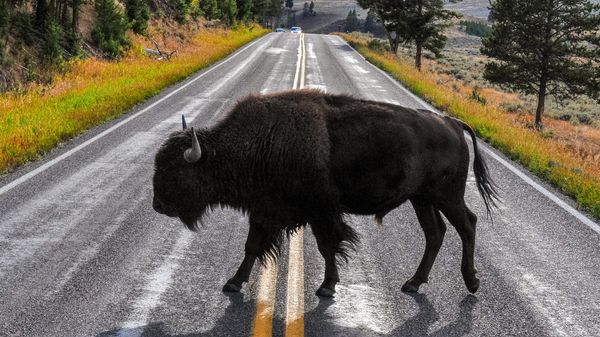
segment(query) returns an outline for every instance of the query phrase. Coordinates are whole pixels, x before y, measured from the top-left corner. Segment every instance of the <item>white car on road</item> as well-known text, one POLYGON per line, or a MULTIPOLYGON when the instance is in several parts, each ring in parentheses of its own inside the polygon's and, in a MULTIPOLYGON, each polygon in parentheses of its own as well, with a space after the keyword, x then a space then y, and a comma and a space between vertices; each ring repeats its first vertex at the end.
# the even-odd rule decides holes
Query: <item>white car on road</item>
POLYGON ((291 27, 290 32, 293 33, 298 33, 298 34, 302 33, 301 27, 291 27))

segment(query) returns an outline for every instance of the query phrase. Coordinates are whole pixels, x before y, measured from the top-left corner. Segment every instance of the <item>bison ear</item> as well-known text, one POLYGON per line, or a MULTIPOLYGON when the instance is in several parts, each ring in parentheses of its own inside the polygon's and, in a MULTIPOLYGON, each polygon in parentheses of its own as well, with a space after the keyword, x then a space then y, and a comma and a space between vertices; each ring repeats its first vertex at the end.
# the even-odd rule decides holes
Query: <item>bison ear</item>
POLYGON ((186 119, 185 121, 185 117, 182 113, 182 124, 183 130, 186 130, 187 128, 186 119))
POLYGON ((195 132, 194 128, 192 126, 191 130, 192 136, 192 147, 184 151, 184 159, 189 163, 196 163, 201 157, 202 153, 198 139, 195 132))

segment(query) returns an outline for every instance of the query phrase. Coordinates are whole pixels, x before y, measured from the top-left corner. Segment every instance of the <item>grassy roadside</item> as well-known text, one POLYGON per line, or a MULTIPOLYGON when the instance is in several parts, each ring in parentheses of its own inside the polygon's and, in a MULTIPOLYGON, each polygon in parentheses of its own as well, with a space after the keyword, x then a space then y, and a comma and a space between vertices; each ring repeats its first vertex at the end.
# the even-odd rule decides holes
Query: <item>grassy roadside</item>
POLYGON ((134 47, 130 53, 119 62, 91 59, 72 63, 67 73, 55 79, 52 86, 47 87, 41 86, 32 88, 25 93, 8 93, 0 96, 0 174, 31 159, 89 128, 116 117, 131 108, 136 104, 157 94, 164 88, 181 80, 193 73, 223 58, 248 42, 267 33, 267 30, 255 26, 226 30, 219 28, 204 29, 183 43, 177 45, 171 44, 172 50, 177 50, 176 55, 169 61, 158 61, 144 55, 142 38, 134 39, 134 47))
POLYGON ((540 177, 556 185, 567 194, 575 198, 580 206, 588 210, 596 217, 600 219, 600 165, 596 160, 582 156, 571 150, 564 144, 553 140, 540 133, 515 125, 515 116, 492 104, 482 104, 465 96, 463 92, 454 90, 445 86, 437 80, 436 75, 428 71, 418 72, 412 65, 412 60, 406 60, 386 51, 369 49, 368 40, 348 34, 339 34, 370 62, 385 71, 401 82, 415 94, 422 97, 437 108, 470 124, 482 138, 514 160, 519 162, 540 177))

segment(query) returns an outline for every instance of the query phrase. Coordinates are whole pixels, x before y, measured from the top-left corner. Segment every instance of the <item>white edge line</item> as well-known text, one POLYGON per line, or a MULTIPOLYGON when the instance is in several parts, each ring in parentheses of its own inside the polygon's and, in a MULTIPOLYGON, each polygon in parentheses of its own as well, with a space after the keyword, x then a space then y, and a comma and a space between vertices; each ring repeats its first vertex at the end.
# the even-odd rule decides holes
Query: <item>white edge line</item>
POLYGON ((213 65, 208 69, 166 95, 150 105, 99 134, 57 157, 1 187, 0 188, 0 196, 6 193, 14 188, 48 169, 77 152, 85 148, 96 141, 111 133, 120 127, 148 111, 180 91, 232 59, 239 54, 253 45, 263 40, 271 34, 268 34, 254 41, 237 51, 218 63, 213 65))
MULTIPOLYGON (((595 222, 585 215, 568 204, 544 187, 537 183, 527 175, 521 171, 515 166, 498 155, 488 148, 488 145, 483 141, 479 143, 481 148, 490 156, 515 174, 528 184, 569 213, 585 224, 591 229, 600 235, 600 225, 595 222)), ((414 99, 424 107, 437 113, 442 114, 439 110, 432 106, 403 86, 386 72, 369 62, 363 55, 359 53, 343 39, 336 35, 339 39, 345 43, 367 63, 385 76, 398 87, 407 94, 414 99)))
POLYGON ((304 82, 306 75, 306 46, 304 42, 304 33, 302 33, 302 64, 300 67, 300 89, 304 88, 304 82))

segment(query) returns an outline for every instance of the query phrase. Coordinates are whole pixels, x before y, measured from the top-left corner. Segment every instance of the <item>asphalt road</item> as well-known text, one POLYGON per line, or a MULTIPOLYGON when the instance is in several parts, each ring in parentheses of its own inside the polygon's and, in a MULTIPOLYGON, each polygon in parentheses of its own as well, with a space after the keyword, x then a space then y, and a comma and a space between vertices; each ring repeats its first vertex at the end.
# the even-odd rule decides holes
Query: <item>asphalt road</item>
POLYGON ((286 246, 277 264, 255 270, 241 294, 227 295, 221 292, 222 285, 232 276, 243 256, 243 246, 248 227, 245 215, 227 209, 214 211, 197 234, 188 232, 180 222, 154 213, 151 206, 153 158, 158 147, 170 132, 180 129, 180 114, 186 115, 189 124, 200 127, 213 125, 240 97, 250 93, 267 93, 303 86, 422 108, 421 102, 367 62, 337 36, 303 34, 303 49, 300 35, 273 33, 255 42, 224 61, 167 90, 117 120, 97 128, 51 152, 40 161, 31 163, 0 179, 0 336, 261 336, 545 336, 600 336, 600 231, 597 224, 568 207, 573 203, 526 173, 489 156, 503 157, 486 148, 485 153, 493 177, 501 188, 504 201, 493 222, 485 217, 485 210, 472 179, 468 181, 466 200, 479 218, 475 261, 482 284, 477 295, 469 295, 460 276, 461 241, 450 226, 429 280, 415 296, 400 292, 401 285, 414 273, 424 248, 424 239, 411 206, 405 205, 387 215, 381 228, 370 217, 348 216, 347 220, 361 235, 361 244, 349 263, 341 268, 338 291, 333 299, 320 299, 313 294, 322 280, 324 265, 309 229, 286 246))

